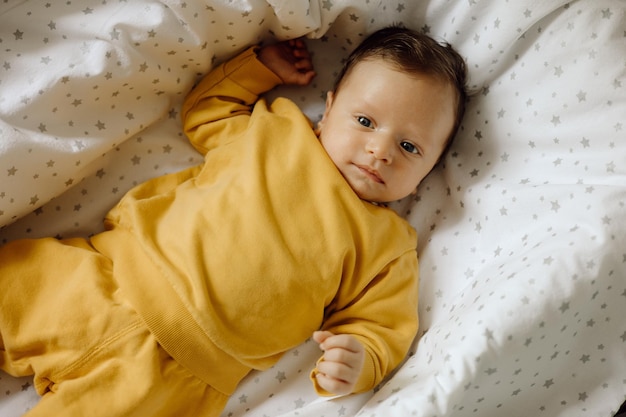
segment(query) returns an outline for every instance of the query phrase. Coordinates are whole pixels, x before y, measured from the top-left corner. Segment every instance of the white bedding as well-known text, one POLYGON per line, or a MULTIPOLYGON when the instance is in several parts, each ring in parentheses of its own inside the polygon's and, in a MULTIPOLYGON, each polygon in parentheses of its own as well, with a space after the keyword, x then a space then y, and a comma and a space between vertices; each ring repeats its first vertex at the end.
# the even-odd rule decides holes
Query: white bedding
MULTIPOLYGON (((314 121, 320 118, 324 99, 343 57, 370 31, 397 21, 452 43, 468 61, 473 91, 463 126, 444 164, 425 180, 417 196, 395 205, 419 231, 421 328, 410 358, 378 392, 332 399, 317 398, 308 381, 308 371, 320 353, 311 341, 290 352, 270 371, 251 373, 232 398, 223 416, 612 416, 626 396, 626 22, 626 3, 622 0, 538 1, 467 0, 377 1, 348 0, 248 1, 98 0, 69 1, 7 0, 0 2, 0 226, 0 242, 21 237, 87 235, 100 230, 102 216, 130 187, 148 178, 201 162, 180 132, 179 105, 195 81, 213 65, 256 41, 306 36, 319 74, 312 88, 278 90, 296 100, 314 121)), ((0 373, 0 416, 18 416, 38 401, 30 382, 0 373)))

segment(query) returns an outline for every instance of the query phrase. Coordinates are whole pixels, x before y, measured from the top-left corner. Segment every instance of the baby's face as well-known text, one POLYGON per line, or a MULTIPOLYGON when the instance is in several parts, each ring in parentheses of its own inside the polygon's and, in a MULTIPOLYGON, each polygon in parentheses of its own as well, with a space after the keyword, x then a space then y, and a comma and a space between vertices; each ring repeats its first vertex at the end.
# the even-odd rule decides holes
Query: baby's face
POLYGON ((441 154, 454 123, 455 94, 452 87, 428 75, 409 75, 399 71, 380 59, 369 59, 359 63, 349 72, 336 93, 328 92, 325 114, 319 124, 320 141, 343 176, 360 198, 373 202, 388 202, 400 199, 414 192, 421 181, 432 169, 441 154))

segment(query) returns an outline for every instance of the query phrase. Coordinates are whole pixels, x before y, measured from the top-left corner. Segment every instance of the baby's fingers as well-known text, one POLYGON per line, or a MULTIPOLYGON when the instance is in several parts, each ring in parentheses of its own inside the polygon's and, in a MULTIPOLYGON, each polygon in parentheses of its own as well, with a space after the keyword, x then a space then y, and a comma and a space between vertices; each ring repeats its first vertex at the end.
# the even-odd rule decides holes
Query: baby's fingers
POLYGON ((294 67, 299 70, 301 71, 306 70, 311 70, 313 69, 313 65, 311 60, 309 59, 299 59, 294 63, 294 67))
POLYGON ((307 56, 308 58, 309 54, 308 49, 305 43, 301 38, 296 38, 298 39, 293 39, 288 41, 289 46, 291 47, 295 56, 307 56))
POLYGON ((315 331, 313 334, 313 340, 319 344, 320 344, 320 348, 324 349, 321 345, 325 340, 334 335, 332 332, 326 331, 315 331))
POLYGON ((347 394, 352 392, 358 380, 362 370, 364 362, 365 353, 363 345, 353 336, 344 334, 336 335, 330 332, 323 331, 314 333, 314 340, 320 344, 320 348, 325 351, 320 362, 318 362, 316 372, 316 378, 319 385, 327 391, 336 394, 347 394))
POLYGON ((348 383, 348 382, 331 377, 325 374, 318 370, 315 376, 317 381, 318 385, 326 391, 333 394, 340 395, 350 394, 352 391, 353 384, 348 383))
POLYGON ((339 361, 328 360, 325 354, 324 360, 318 363, 317 368, 318 372, 332 379, 351 385, 355 383, 359 376, 360 372, 360 368, 354 367, 348 363, 339 361))
POLYGON ((363 351, 363 347, 361 343, 354 337, 350 335, 346 334, 332 335, 332 332, 330 336, 325 338, 320 345, 321 348, 326 351, 337 348, 344 349, 353 352, 358 352, 363 351))

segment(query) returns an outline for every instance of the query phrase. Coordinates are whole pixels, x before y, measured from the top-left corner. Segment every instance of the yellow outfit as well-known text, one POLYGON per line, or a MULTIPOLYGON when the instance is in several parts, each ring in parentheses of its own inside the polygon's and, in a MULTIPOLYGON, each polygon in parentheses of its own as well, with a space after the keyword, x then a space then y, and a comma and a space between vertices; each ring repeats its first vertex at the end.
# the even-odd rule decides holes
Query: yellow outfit
POLYGON ((106 231, 86 241, 19 241, 0 248, 0 319, 1 367, 17 375, 35 373, 39 392, 52 397, 62 394, 64 385, 80 380, 82 374, 105 372, 90 389, 106 393, 124 396, 125 388, 112 386, 120 380, 105 375, 110 363, 125 361, 116 357, 117 350, 125 349, 124 340, 131 340, 130 362, 139 362, 131 352, 139 348, 154 368, 127 372, 128 384, 133 385, 135 380, 154 380, 155 388, 141 393, 146 397, 126 411, 101 415, 185 415, 171 411, 150 414, 158 404, 169 411, 181 405, 187 411, 197 401, 196 415, 217 416, 238 383, 252 369, 268 369, 285 351, 305 341, 317 328, 356 336, 366 347, 366 362, 355 391, 371 390, 404 358, 417 329, 417 271, 416 236, 411 226, 389 209, 360 200, 340 174, 317 139, 309 121, 292 101, 278 98, 270 105, 257 97, 281 81, 257 60, 253 47, 208 74, 190 94, 183 107, 183 128, 196 148, 206 156, 204 165, 155 179, 132 189, 106 217, 106 231), (82 281, 98 290, 87 289, 59 301, 65 315, 75 320, 74 363, 66 358, 54 369, 55 348, 23 352, 43 335, 35 318, 43 315, 54 322, 45 304, 67 280, 82 281), (12 291, 16 284, 38 280, 45 272, 54 284, 30 286, 27 295, 12 291), (47 356, 44 376, 31 362, 31 357, 47 356), (154 401, 150 392, 168 391, 167 383, 179 392, 154 401), (22 314, 32 317, 32 327, 22 331, 22 314), (42 296, 35 292, 40 286, 45 290, 42 296), (65 379, 72 368, 70 382, 65 379))

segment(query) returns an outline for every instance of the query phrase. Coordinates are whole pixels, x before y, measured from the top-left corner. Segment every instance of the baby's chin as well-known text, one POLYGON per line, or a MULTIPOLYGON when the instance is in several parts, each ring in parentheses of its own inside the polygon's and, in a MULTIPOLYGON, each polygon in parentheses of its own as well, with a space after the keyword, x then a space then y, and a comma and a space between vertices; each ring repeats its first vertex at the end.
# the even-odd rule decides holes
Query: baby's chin
POLYGON ((353 190, 355 193, 361 200, 366 201, 372 204, 380 206, 385 206, 385 207, 391 202, 387 200, 386 199, 378 198, 377 197, 370 194, 364 193, 358 191, 353 188, 353 190))

